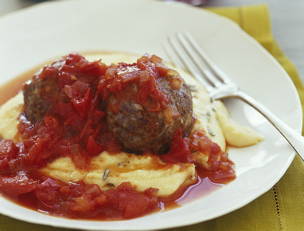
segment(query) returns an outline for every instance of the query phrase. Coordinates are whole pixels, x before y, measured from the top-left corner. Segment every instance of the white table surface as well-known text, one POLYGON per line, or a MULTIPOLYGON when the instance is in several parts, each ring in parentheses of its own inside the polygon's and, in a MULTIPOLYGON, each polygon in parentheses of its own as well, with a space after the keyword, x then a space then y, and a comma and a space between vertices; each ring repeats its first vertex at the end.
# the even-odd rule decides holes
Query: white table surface
MULTIPOLYGON (((285 53, 297 66, 301 76, 304 81, 304 10, 304 0, 209 0, 207 6, 236 6, 265 3, 268 4, 270 9, 272 21, 273 29, 273 33, 278 42, 285 53)), ((31 5, 35 4, 35 1, 31 0, 0 0, 0 16, 31 5)))

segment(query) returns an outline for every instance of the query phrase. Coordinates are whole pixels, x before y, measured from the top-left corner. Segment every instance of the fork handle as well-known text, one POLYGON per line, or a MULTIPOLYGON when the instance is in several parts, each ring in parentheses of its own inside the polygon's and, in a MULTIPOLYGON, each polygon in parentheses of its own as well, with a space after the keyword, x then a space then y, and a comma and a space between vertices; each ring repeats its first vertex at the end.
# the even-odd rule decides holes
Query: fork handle
POLYGON ((304 161, 304 137, 299 133, 293 129, 291 128, 284 122, 280 119, 263 105, 250 96, 245 93, 241 91, 240 91, 233 97, 236 97, 240 99, 248 104, 259 112, 277 129, 286 140, 299 155, 304 161))

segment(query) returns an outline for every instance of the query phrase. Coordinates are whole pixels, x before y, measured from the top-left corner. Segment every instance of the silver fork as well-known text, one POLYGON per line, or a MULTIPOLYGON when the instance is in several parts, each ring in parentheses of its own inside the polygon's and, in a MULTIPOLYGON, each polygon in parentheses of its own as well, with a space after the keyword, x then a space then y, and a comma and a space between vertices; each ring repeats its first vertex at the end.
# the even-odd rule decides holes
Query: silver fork
POLYGON ((168 41, 164 46, 166 52, 170 60, 173 64, 186 70, 197 80, 204 85, 212 99, 235 98, 240 99, 251 106, 259 112, 276 128, 292 147, 300 156, 304 161, 304 138, 296 131, 291 128, 263 105, 242 91, 240 89, 237 85, 230 80, 226 74, 217 67, 202 49, 198 45, 189 33, 178 33, 173 37, 168 37, 168 41))

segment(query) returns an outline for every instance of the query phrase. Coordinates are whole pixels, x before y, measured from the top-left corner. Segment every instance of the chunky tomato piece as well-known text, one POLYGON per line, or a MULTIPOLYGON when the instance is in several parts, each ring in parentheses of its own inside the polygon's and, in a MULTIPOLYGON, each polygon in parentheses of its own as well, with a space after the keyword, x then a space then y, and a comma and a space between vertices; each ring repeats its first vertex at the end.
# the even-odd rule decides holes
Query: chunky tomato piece
POLYGON ((89 136, 88 140, 87 141, 87 146, 86 148, 88 152, 89 153, 93 155, 95 155, 101 153, 101 152, 103 149, 101 145, 97 143, 93 136, 89 136))
POLYGON ((15 143, 14 143, 10 140, 0 140, 0 159, 3 156, 5 156, 9 158, 15 158, 19 151, 15 143))
POLYGON ((25 172, 17 172, 19 173, 15 176, 11 177, 0 176, 0 191, 1 191, 9 195, 11 195, 15 196, 31 192, 35 190, 37 186, 37 181, 33 180, 34 179, 29 178, 25 172))
POLYGON ((172 142, 170 151, 166 154, 162 156, 162 159, 167 162, 175 163, 182 162, 189 162, 189 163, 193 162, 192 152, 190 150, 189 145, 186 139, 182 137, 182 131, 178 130, 180 131, 177 131, 174 137, 172 142))
POLYGON ((40 184, 37 187, 35 191, 35 195, 42 205, 48 208, 55 208, 57 205, 58 207, 60 202, 61 203, 60 193, 59 191, 61 186, 57 181, 50 178, 48 178, 40 184))
POLYGON ((221 149, 218 144, 215 143, 206 136, 204 134, 202 131, 197 131, 190 135, 189 140, 189 145, 192 152, 199 152, 203 153, 209 157, 207 162, 208 168, 200 171, 202 177, 208 177, 212 181, 216 183, 226 183, 236 178, 233 168, 234 165, 233 162, 228 159, 227 153, 221 151, 221 149))
POLYGON ((137 192, 129 183, 123 183, 116 188, 117 189, 110 190, 106 192, 107 197, 111 206, 117 209, 122 212, 123 217, 130 218, 137 217, 157 209, 158 207, 158 200, 156 196, 152 194, 148 191, 144 193, 137 192))

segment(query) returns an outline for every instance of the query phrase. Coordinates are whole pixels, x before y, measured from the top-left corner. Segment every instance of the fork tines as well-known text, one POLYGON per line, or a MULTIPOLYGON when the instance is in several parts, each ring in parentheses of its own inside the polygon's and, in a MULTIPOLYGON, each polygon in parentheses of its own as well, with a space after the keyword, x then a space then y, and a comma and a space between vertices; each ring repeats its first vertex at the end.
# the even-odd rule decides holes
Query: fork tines
POLYGON ((218 87, 224 83, 230 83, 229 79, 225 75, 210 59, 206 54, 189 33, 176 33, 176 35, 167 38, 167 42, 164 45, 165 51, 167 55, 170 60, 175 66, 183 69, 187 71, 192 74, 194 78, 201 82, 206 87, 208 91, 218 87))

